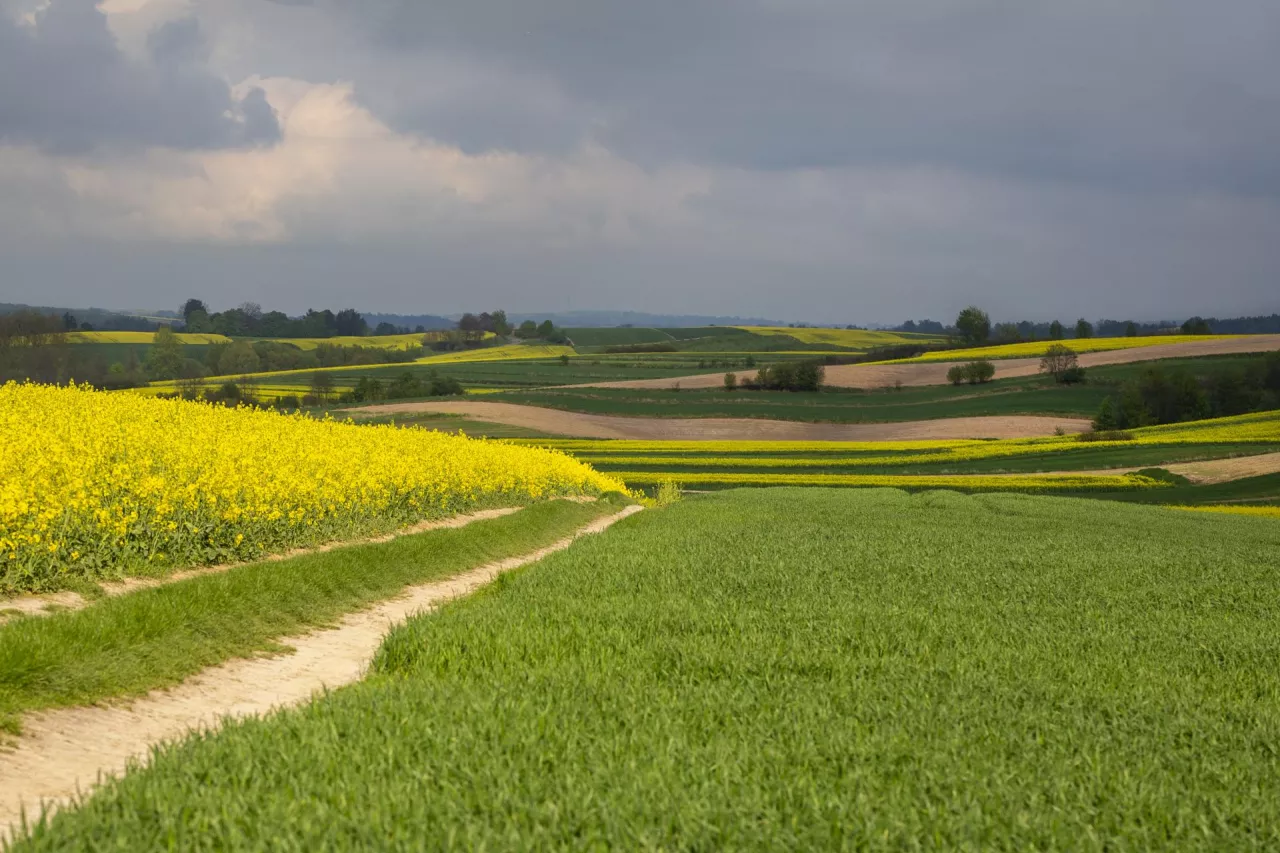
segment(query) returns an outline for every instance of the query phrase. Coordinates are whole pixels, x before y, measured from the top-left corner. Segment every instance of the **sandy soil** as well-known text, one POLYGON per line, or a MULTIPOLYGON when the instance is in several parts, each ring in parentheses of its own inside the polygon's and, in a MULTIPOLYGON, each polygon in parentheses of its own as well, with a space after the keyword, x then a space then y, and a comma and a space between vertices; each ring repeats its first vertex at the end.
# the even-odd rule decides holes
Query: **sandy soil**
MULTIPOLYGON (((1158 359, 1258 352, 1280 350, 1280 335, 1256 335, 1232 339, 1203 341, 1083 354, 1079 355, 1079 364, 1084 367, 1132 363, 1158 359)), ((826 383, 831 386, 870 389, 892 386, 899 382, 905 386, 925 386, 947 384, 946 373, 954 362, 923 362, 919 363, 875 365, 839 365, 826 367, 826 383)), ((723 386, 724 372, 671 379, 618 381, 568 387, 597 387, 666 389, 678 384, 681 389, 715 388, 723 386)), ((1014 378, 1034 375, 1039 372, 1039 358, 993 360, 996 370, 995 378, 1014 378)), ((750 378, 755 371, 738 372, 739 381, 750 378)))
POLYGON ((154 692, 132 704, 64 709, 28 715, 24 722, 24 733, 12 751, 0 752, 0 840, 8 836, 18 825, 22 809, 38 814, 42 802, 55 808, 95 785, 101 776, 119 774, 132 761, 146 762, 152 745, 175 740, 194 729, 217 727, 222 718, 260 714, 306 701, 318 692, 360 680, 389 627, 415 613, 466 594, 506 572, 568 547, 577 536, 599 532, 642 508, 633 505, 612 516, 595 521, 570 537, 533 553, 476 568, 451 579, 409 588, 399 597, 346 617, 334 628, 279 640, 296 651, 283 656, 234 661, 206 670, 173 689, 154 692))
MULTIPOLYGON (((1183 476, 1196 484, 1217 484, 1267 474, 1280 473, 1280 452, 1250 456, 1169 464, 1157 466, 1174 473, 1183 476)), ((1112 469, 1077 472, 1084 474, 1105 474, 1128 473, 1141 469, 1135 468, 1112 469)))
MULTIPOLYGON (((390 541, 398 537, 440 529, 461 528, 473 522, 506 516, 519 511, 519 507, 493 509, 442 519, 425 521, 383 536, 354 540, 347 540, 265 556, 259 562, 278 561, 305 554, 327 552, 341 547, 390 541)), ((0 597, 0 625, 15 614, 38 616, 84 608, 93 602, 74 592, 59 592, 50 594, 24 596, 7 599, 0 597)), ((100 588, 106 596, 116 596, 181 581, 197 576, 225 572, 244 563, 232 563, 221 565, 195 568, 156 578, 129 578, 101 583, 100 588)))
POLYGON ((594 415, 506 403, 458 401, 379 404, 347 411, 375 416, 426 412, 460 414, 484 421, 528 428, 567 437, 584 438, 655 440, 750 440, 845 441, 932 440, 967 438, 1018 438, 1053 434, 1058 427, 1071 434, 1088 430, 1089 422, 1083 419, 1025 416, 973 417, 879 424, 834 424, 736 418, 653 418, 594 415))

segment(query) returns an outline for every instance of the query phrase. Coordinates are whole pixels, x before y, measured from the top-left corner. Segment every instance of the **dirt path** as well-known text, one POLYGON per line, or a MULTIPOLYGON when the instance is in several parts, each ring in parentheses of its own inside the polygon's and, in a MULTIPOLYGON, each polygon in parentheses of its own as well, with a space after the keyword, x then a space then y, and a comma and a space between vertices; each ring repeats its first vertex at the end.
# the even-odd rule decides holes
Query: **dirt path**
MULTIPOLYGON (((519 511, 519 506, 486 510, 444 519, 425 521, 404 529, 379 537, 334 542, 310 548, 302 548, 263 557, 256 562, 278 561, 305 554, 327 552, 337 548, 390 541, 401 536, 426 532, 438 529, 461 528, 473 522, 502 517, 519 511)), ((0 625, 13 615, 41 616, 59 612, 82 609, 93 602, 76 592, 58 592, 39 595, 31 595, 5 599, 0 597, 0 625)), ((202 567, 181 571, 159 578, 129 578, 101 583, 100 588, 106 596, 112 597, 177 582, 201 575, 225 572, 244 563, 230 563, 222 565, 202 567)))
POLYGON ((24 733, 14 750, 0 752, 0 839, 7 838, 19 823, 22 808, 38 815, 41 801, 56 807, 93 786, 101 775, 120 774, 131 760, 147 761, 152 745, 177 739, 193 729, 216 727, 222 718, 259 714, 306 701, 321 689, 338 687, 360 679, 389 627, 426 608, 465 595, 506 571, 528 564, 567 547, 579 536, 599 532, 642 508, 633 505, 614 515, 593 522, 570 536, 538 551, 477 568, 449 579, 409 588, 398 597, 344 618, 336 627, 278 641, 295 649, 294 654, 234 661, 210 668, 172 689, 156 691, 126 706, 99 706, 56 710, 28 715, 24 720, 24 733))
POLYGON ((347 410, 374 416, 427 412, 459 414, 489 422, 524 427, 568 437, 583 438, 655 440, 776 440, 799 441, 863 441, 1016 438, 1050 435, 1058 428, 1070 433, 1087 431, 1090 422, 1082 419, 1028 416, 969 417, 882 424, 839 424, 740 418, 656 418, 595 415, 507 403, 458 401, 380 404, 347 410))
MULTIPOLYGON (((1171 472, 1185 477, 1195 484, 1217 484, 1257 476, 1280 473, 1280 452, 1250 456, 1167 464, 1157 466, 1171 472)), ((1138 468, 1120 468, 1075 472, 1082 474, 1106 474, 1129 473, 1139 470, 1138 468)))
MULTIPOLYGON (((1123 364, 1160 359, 1273 351, 1280 350, 1280 335, 1255 335, 1238 338, 1201 341, 1081 354, 1078 363, 1083 367, 1123 364)), ((946 372, 955 362, 916 362, 912 363, 873 365, 844 365, 828 366, 825 373, 826 383, 831 386, 870 389, 892 386, 899 382, 905 386, 946 385, 946 372)), ((656 389, 667 389, 678 383, 681 389, 722 388, 724 376, 722 372, 670 379, 617 381, 566 387, 598 387, 656 389)), ((1039 373, 1039 358, 993 360, 997 379, 1031 376, 1039 373)), ((737 373, 739 381, 752 377, 754 370, 737 373)), ((956 360, 965 361, 963 354, 957 353, 956 360)))

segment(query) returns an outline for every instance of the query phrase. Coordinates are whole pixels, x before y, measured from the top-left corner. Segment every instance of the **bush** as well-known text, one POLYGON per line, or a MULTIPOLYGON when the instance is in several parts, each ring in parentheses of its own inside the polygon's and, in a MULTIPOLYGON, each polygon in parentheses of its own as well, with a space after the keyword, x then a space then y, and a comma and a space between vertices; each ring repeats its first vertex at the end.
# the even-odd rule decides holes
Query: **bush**
POLYGON ((769 366, 760 367, 754 380, 749 383, 745 383, 746 387, 758 390, 776 390, 798 392, 814 392, 820 390, 825 376, 825 369, 821 361, 782 362, 769 366))
POLYGON ((953 384, 958 385, 964 382, 972 384, 986 383, 994 377, 996 367, 989 361, 984 359, 975 361, 962 365, 957 365, 948 370, 947 379, 953 384))
POLYGON ((1085 369, 1078 366, 1073 366, 1064 371, 1056 377, 1059 383, 1069 385, 1082 383, 1085 379, 1085 369))
POLYGON ((725 374, 723 382, 725 390, 731 392, 736 390, 738 384, 736 374, 730 372, 725 374))

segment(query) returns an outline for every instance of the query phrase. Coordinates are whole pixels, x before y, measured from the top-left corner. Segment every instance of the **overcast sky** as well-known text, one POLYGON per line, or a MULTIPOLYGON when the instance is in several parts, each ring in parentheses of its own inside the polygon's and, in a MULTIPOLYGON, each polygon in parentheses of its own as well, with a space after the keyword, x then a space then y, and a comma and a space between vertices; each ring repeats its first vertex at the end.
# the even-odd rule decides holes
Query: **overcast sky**
POLYGON ((603 309, 772 316, 784 320, 873 323, 951 316, 973 301, 1000 318, 1226 316, 1280 311, 1280 9, 1276 0, 755 0, 57 0, 0 0, 0 301, 171 309, 193 294, 220 308, 248 300, 294 312, 310 305, 405 313, 603 309))

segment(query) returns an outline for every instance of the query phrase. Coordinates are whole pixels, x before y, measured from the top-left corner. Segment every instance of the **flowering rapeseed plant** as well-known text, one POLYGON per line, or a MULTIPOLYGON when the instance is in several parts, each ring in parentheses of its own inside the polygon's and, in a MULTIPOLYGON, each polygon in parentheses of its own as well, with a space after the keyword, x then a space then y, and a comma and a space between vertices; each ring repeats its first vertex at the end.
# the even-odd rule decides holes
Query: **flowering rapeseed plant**
POLYGON ((623 484, 559 452, 477 440, 425 430, 348 424, 246 408, 229 409, 198 403, 98 392, 87 388, 8 384, 0 387, 0 592, 54 588, 72 577, 114 575, 148 566, 187 565, 247 558, 290 547, 369 532, 488 505, 522 503, 563 495, 597 494, 624 489, 623 484))

